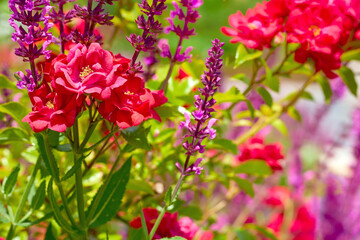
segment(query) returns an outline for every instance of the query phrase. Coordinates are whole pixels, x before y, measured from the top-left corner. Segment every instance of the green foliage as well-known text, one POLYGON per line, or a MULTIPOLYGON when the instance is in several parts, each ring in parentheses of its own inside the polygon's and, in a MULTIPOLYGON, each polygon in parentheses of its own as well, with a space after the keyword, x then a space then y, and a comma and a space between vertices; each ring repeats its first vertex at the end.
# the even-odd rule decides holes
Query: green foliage
POLYGON ((3 89, 10 89, 18 91, 20 91, 13 82, 12 82, 5 76, 1 74, 0 75, 0 88, 3 89))
POLYGON ((273 240, 277 240, 277 239, 274 234, 272 230, 272 229, 267 228, 257 225, 250 223, 243 225, 244 229, 251 229, 255 230, 260 233, 265 237, 268 239, 273 240))
POLYGON ((9 215, 5 207, 0 200, 0 222, 4 223, 8 223, 11 222, 10 216, 9 215))
POLYGON ((131 146, 135 148, 141 148, 147 150, 151 150, 151 148, 148 142, 147 136, 150 130, 150 128, 146 128, 139 126, 135 126, 137 127, 132 127, 122 130, 122 135, 131 146))
POLYGON ((272 174, 272 170, 271 169, 264 160, 248 160, 243 163, 242 163, 234 169, 234 172, 237 173, 244 173, 252 175, 265 176, 272 174))
POLYGON ((357 95, 357 88, 358 88, 353 71, 345 66, 342 66, 338 71, 341 78, 345 84, 348 88, 351 93, 356 97, 357 95))
POLYGON ((248 195, 253 198, 255 194, 254 188, 252 183, 246 179, 237 177, 233 177, 235 178, 232 178, 239 187, 242 190, 248 195))
POLYGON ((192 219, 197 220, 201 220, 203 216, 203 213, 199 206, 193 205, 188 205, 190 206, 180 207, 178 210, 179 215, 184 216, 190 217, 192 219))
POLYGON ((169 187, 169 188, 165 196, 165 202, 167 206, 170 206, 172 202, 172 191, 173 191, 172 187, 169 187))
POLYGON ((258 90, 257 91, 261 96, 266 104, 270 107, 272 106, 273 102, 273 100, 271 95, 264 87, 260 87, 256 89, 258 90))
POLYGON ((341 61, 347 61, 356 60, 360 60, 360 49, 358 48, 356 49, 351 50, 344 52, 341 56, 341 61))
POLYGON ((27 115, 28 111, 26 107, 25 107, 21 104, 17 102, 9 102, 0 105, 0 112, 7 114, 8 114, 23 128, 29 131, 30 131, 30 127, 28 123, 24 122, 22 122, 22 119, 27 115))
POLYGON ((277 119, 270 124, 274 127, 281 133, 285 136, 289 135, 288 134, 288 131, 286 126, 284 122, 280 119, 277 119))
POLYGON ((256 240, 256 238, 246 230, 244 229, 236 229, 235 232, 238 240, 256 240))
POLYGON ((15 186, 18 176, 20 169, 20 165, 18 164, 12 171, 8 177, 5 177, 4 181, 2 185, 2 191, 4 195, 10 195, 13 191, 15 187, 15 186))
POLYGON ((325 99, 326 102, 329 103, 332 96, 332 91, 329 83, 327 79, 321 75, 319 74, 318 74, 315 79, 319 84, 320 85, 324 95, 325 99))
POLYGON ((45 200, 45 194, 46 182, 47 181, 43 180, 40 185, 36 191, 35 196, 32 198, 31 203, 31 208, 35 210, 38 210, 43 204, 45 200))
POLYGON ((107 186, 103 185, 95 196, 89 208, 90 209, 96 207, 94 216, 90 221, 89 226, 92 228, 104 224, 110 220, 113 216, 117 214, 119 208, 122 201, 123 196, 125 192, 127 183, 128 183, 130 177, 131 163, 131 158, 129 158, 119 170, 112 175, 107 186), (100 192, 103 192, 97 205, 98 206, 94 206, 95 200, 100 192))
POLYGON ((236 155, 238 152, 238 147, 230 140, 223 138, 216 138, 207 144, 207 147, 210 149, 215 149, 222 150, 226 152, 229 152, 236 155))
POLYGON ((21 128, 17 128, 9 127, 10 128, 5 128, 0 131, 0 144, 3 145, 8 144, 14 142, 29 142, 29 137, 27 133, 23 130, 21 128))
POLYGON ((258 58, 262 56, 262 51, 254 50, 247 49, 244 45, 240 44, 239 44, 237 49, 235 57, 235 61, 234 68, 236 68, 240 66, 242 64, 248 61, 250 61, 258 58))
POLYGON ((185 240, 185 238, 177 236, 176 237, 166 238, 162 238, 159 240, 185 240))
POLYGON ((154 195, 154 192, 152 188, 148 183, 143 180, 136 180, 130 179, 126 187, 129 190, 131 190, 143 192, 153 195, 154 195))

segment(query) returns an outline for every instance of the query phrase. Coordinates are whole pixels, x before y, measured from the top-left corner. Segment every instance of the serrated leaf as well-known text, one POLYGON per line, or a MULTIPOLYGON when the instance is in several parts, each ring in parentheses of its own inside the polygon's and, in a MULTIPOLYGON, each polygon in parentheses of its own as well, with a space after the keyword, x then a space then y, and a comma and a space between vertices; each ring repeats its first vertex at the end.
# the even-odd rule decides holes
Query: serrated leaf
MULTIPOLYGON (((119 170, 112 175, 110 179, 108 184, 105 189, 101 189, 105 187, 103 186, 99 189, 98 193, 103 191, 101 198, 97 207, 93 218, 90 222, 90 227, 92 228, 104 224, 110 220, 113 216, 117 214, 128 182, 130 177, 131 163, 131 158, 129 158, 119 170)), ((90 210, 93 206, 94 202, 93 200, 89 208, 90 210)), ((93 198, 96 199, 97 195, 93 198)))
POLYGON ((259 87, 257 90, 257 91, 261 96, 266 104, 271 107, 273 103, 273 100, 271 94, 263 87, 259 87))
POLYGON ((15 83, 11 82, 5 75, 1 74, 0 75, 0 89, 10 89, 19 91, 21 90, 17 88, 15 83))
POLYGON ((215 93, 214 98, 218 104, 226 102, 231 102, 233 103, 241 101, 246 99, 240 91, 235 87, 235 86, 223 93, 219 92, 215 93))
POLYGON ((329 83, 327 79, 319 74, 318 74, 316 78, 316 80, 319 84, 320 85, 323 92, 324 96, 326 102, 329 103, 330 100, 332 95, 332 91, 329 83))
POLYGON ((341 56, 341 61, 347 61, 356 60, 360 60, 360 49, 358 49, 360 48, 344 52, 341 56))
POLYGON ((254 175, 264 176, 272 174, 272 170, 264 160, 248 160, 246 161, 235 168, 234 172, 237 173, 244 173, 254 175))
POLYGON ((271 123, 273 127, 274 127, 281 133, 285 136, 289 135, 288 134, 287 128, 284 122, 280 119, 277 119, 271 123))
POLYGON ((11 222, 10 217, 7 212, 6 208, 5 207, 2 203, 1 201, 0 204, 0 222, 4 223, 8 223, 11 222))
POLYGON ((25 107, 21 104, 17 102, 9 102, 0 105, 0 111, 9 115, 23 128, 27 130, 30 130, 30 127, 28 123, 26 123, 22 122, 22 119, 27 115, 28 111, 26 107, 25 107))
POLYGON ((172 187, 170 186, 165 196, 165 199, 164 200, 167 206, 170 206, 172 202, 172 198, 171 200, 172 194, 172 187))
POLYGON ((13 190, 15 186, 18 176, 18 174, 20 170, 20 165, 18 164, 12 171, 10 174, 6 179, 6 181, 4 181, 3 191, 6 195, 11 193, 13 190))
POLYGON ((138 180, 129 180, 129 181, 126 188, 129 190, 132 190, 144 192, 153 195, 154 193, 154 192, 151 186, 147 182, 138 180))
POLYGON ((249 181, 245 179, 237 177, 233 177, 235 178, 232 178, 239 187, 242 190, 248 195, 253 198, 255 194, 253 186, 253 184, 249 181))
MULTIPOLYGON (((256 50, 250 53, 248 52, 246 48, 243 44, 239 44, 239 45, 236 52, 235 59, 235 63, 234 68, 236 68, 242 64, 248 61, 256 59, 262 56, 262 51, 260 51, 256 50)), ((249 51, 251 51, 250 49, 249 51)))
POLYGON ((151 148, 148 142, 147 136, 150 130, 150 128, 146 128, 139 126, 135 126, 137 127, 131 127, 121 131, 122 135, 129 144, 136 148, 141 148, 147 150, 151 150, 151 148))
POLYGON ((0 144, 3 145, 8 144, 12 142, 29 142, 29 137, 27 133, 20 128, 16 128, 10 127, 9 128, 5 128, 1 130, 0 135, 0 144))
POLYGON ((59 141, 60 133, 55 131, 50 130, 48 133, 48 137, 50 146, 54 148, 55 148, 59 145, 59 141))
POLYGON ((141 210, 141 222, 142 226, 141 227, 143 231, 143 235, 145 239, 146 240, 148 240, 149 239, 147 226, 146 224, 146 220, 144 214, 143 210, 142 212, 141 210))
POLYGON ((39 187, 37 188, 36 193, 32 200, 31 204, 31 208, 35 209, 33 210, 37 210, 41 207, 45 200, 45 196, 46 180, 42 181, 39 187))
POLYGON ((353 71, 345 66, 342 66, 338 71, 341 78, 351 93, 356 97, 357 95, 357 88, 358 88, 353 71))
POLYGON ((216 138, 207 144, 207 147, 210 149, 214 149, 225 150, 223 151, 229 152, 236 155, 237 153, 238 155, 238 148, 236 144, 235 144, 230 140, 223 138, 216 138))

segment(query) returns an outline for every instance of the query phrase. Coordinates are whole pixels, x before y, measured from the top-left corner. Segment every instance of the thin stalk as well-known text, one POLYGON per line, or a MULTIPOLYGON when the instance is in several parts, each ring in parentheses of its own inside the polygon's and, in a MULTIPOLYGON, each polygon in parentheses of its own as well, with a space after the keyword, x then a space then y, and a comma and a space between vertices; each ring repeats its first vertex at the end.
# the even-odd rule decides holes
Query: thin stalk
MULTIPOLYGON (((165 213, 167 208, 166 203, 165 203, 154 225, 149 235, 149 239, 152 240, 153 236, 154 236, 165 213)), ((171 203, 175 199, 179 192, 183 181, 185 177, 182 173, 176 185, 171 198, 171 203)))
MULTIPOLYGON (((81 167, 79 168, 78 168, 75 174, 76 185, 76 192, 78 211, 79 219, 81 228, 85 231, 85 235, 87 235, 87 227, 85 213, 85 208, 84 195, 82 179, 82 171, 81 167)), ((76 164, 76 161, 80 161, 80 159, 77 159, 77 153, 79 149, 79 134, 78 123, 78 119, 76 119, 74 125, 73 124, 74 144, 73 150, 74 156, 74 164, 76 164)))
MULTIPOLYGON (((31 175, 30 179, 27 184, 23 195, 22 195, 20 203, 16 211, 15 215, 14 222, 17 223, 20 218, 21 214, 23 210, 27 199, 30 192, 31 188, 34 183, 40 163, 40 158, 38 158, 35 165, 31 175)), ((16 225, 15 226, 12 222, 6 239, 9 240, 11 240, 12 239, 16 229, 16 225)))
POLYGON ((51 148, 50 147, 48 138, 47 134, 43 134, 45 142, 44 140, 46 153, 50 163, 50 168, 54 175, 54 181, 58 188, 63 204, 66 214, 68 217, 72 225, 75 226, 77 225, 73 218, 67 202, 67 199, 64 193, 64 191, 59 179, 59 177, 56 173, 56 165, 55 160, 51 152, 51 148))

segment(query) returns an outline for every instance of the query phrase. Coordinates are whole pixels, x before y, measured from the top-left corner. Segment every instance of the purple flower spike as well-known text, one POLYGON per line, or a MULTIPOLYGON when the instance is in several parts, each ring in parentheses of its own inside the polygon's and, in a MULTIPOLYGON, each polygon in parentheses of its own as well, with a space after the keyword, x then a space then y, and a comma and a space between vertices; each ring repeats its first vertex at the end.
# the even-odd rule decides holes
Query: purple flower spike
POLYGON ((189 113, 184 113, 185 118, 185 122, 181 122, 179 126, 180 129, 186 129, 189 134, 184 136, 193 138, 190 142, 188 140, 183 143, 183 146, 186 151, 187 158, 184 166, 181 172, 185 175, 188 175, 192 173, 199 175, 202 169, 199 165, 202 159, 197 159, 195 163, 189 166, 190 157, 196 154, 197 152, 202 153, 205 151, 205 145, 202 145, 202 141, 207 137, 214 139, 216 135, 216 130, 212 128, 217 120, 211 117, 211 113, 215 111, 212 106, 217 102, 212 98, 220 84, 220 70, 223 64, 221 57, 224 53, 221 47, 225 44, 216 39, 212 42, 213 46, 209 51, 209 56, 206 60, 205 64, 208 69, 202 76, 202 83, 204 84, 204 88, 200 88, 199 90, 203 98, 199 95, 195 95, 195 102, 194 104, 197 109, 191 113, 197 123, 192 125, 189 113))
POLYGON ((135 65, 138 56, 141 51, 145 52, 149 52, 154 50, 155 43, 157 42, 156 38, 157 34, 162 32, 163 30, 160 22, 154 19, 155 15, 161 15, 162 13, 167 7, 165 4, 165 0, 153 0, 151 6, 148 4, 147 0, 143 0, 139 5, 141 10, 147 17, 147 19, 142 15, 138 17, 136 21, 138 28, 143 30, 143 34, 139 35, 131 34, 127 39, 135 49, 135 52, 132 58, 131 66, 135 65))
POLYGON ((50 51, 45 49, 49 46, 48 45, 54 41, 54 37, 47 31, 53 27, 53 23, 50 23, 48 14, 51 9, 49 0, 9 0, 9 9, 13 12, 10 16, 9 23, 14 29, 15 31, 12 35, 12 40, 18 43, 20 47, 15 49, 15 54, 23 58, 23 61, 30 62, 31 70, 26 70, 27 74, 22 73, 18 73, 21 80, 17 85, 19 88, 23 88, 27 87, 29 91, 33 91, 37 85, 40 78, 35 67, 35 60, 42 55, 45 55, 46 60, 50 58, 50 51), (41 41, 45 41, 40 48, 36 43, 41 41), (43 23, 44 27, 40 27, 40 23, 43 23))

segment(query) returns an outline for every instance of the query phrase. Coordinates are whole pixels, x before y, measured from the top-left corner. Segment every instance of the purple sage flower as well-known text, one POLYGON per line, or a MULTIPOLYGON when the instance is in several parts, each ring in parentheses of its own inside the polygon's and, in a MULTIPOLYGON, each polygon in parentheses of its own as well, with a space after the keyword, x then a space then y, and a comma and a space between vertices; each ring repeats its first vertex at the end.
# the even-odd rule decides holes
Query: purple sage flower
POLYGON ((202 169, 199 165, 203 159, 200 158, 194 163, 189 166, 190 156, 194 156, 197 152, 202 153, 205 151, 205 145, 202 145, 202 141, 207 137, 214 139, 216 135, 216 130, 212 128, 212 127, 217 120, 211 117, 211 113, 215 111, 212 107, 216 102, 213 96, 220 85, 220 70, 223 64, 223 60, 221 58, 224 52, 221 47, 225 44, 216 39, 212 41, 213 47, 209 51, 209 56, 206 60, 205 64, 208 69, 202 76, 201 80, 205 87, 198 89, 202 96, 196 95, 194 104, 197 109, 191 113, 197 123, 191 124, 191 119, 189 114, 185 113, 185 121, 180 123, 179 127, 180 129, 187 128, 188 134, 184 137, 190 137, 191 141, 187 140, 183 143, 183 146, 186 151, 187 158, 184 167, 181 167, 180 163, 176 163, 176 167, 180 170, 182 174, 187 175, 191 173, 200 174, 202 169))
POLYGON ((27 87, 28 91, 33 91, 40 79, 36 69, 34 60, 44 54, 46 59, 49 59, 51 51, 46 49, 49 44, 53 41, 53 35, 47 31, 54 25, 50 23, 48 14, 51 9, 49 0, 9 0, 9 7, 12 12, 9 19, 9 24, 16 30, 12 35, 12 40, 18 43, 20 47, 15 49, 15 54, 23 58, 23 61, 30 62, 31 70, 26 71, 27 74, 19 74, 19 83, 16 85, 21 88, 27 87), (43 46, 38 46, 36 43, 44 40, 43 46), (39 23, 44 23, 42 28, 39 23))

